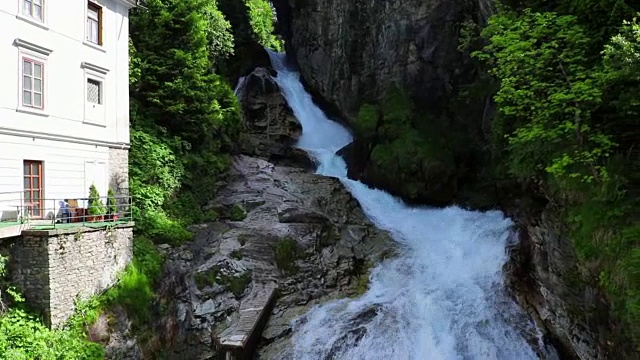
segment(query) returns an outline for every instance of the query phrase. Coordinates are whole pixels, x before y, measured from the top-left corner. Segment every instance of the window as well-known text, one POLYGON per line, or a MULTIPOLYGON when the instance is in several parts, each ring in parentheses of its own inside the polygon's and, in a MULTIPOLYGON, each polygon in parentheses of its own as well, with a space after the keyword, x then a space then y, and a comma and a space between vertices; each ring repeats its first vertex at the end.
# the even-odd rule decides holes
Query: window
POLYGON ((36 19, 43 21, 43 0, 22 0, 23 4, 22 13, 36 19))
POLYGON ((109 70, 100 66, 86 62, 82 62, 80 67, 84 69, 84 81, 80 86, 85 86, 84 103, 84 123, 105 127, 106 125, 106 112, 105 101, 107 104, 109 100, 107 97, 108 84, 106 76, 109 70))
POLYGON ((43 194, 42 190, 43 186, 42 182, 43 174, 42 172, 43 168, 41 161, 24 160, 24 204, 25 210, 28 210, 31 217, 40 218, 43 216, 43 194))
POLYGON ((102 86, 101 82, 93 79, 87 79, 87 102, 97 104, 102 104, 102 99, 101 95, 102 91, 102 86))
POLYGON ((22 70, 23 68, 22 77, 22 105, 27 107, 43 109, 44 94, 43 92, 44 86, 43 82, 44 76, 44 64, 29 58, 22 58, 22 70))
POLYGON ((87 29, 86 40, 94 44, 102 45, 102 8, 99 6, 91 2, 88 2, 87 21, 87 29))

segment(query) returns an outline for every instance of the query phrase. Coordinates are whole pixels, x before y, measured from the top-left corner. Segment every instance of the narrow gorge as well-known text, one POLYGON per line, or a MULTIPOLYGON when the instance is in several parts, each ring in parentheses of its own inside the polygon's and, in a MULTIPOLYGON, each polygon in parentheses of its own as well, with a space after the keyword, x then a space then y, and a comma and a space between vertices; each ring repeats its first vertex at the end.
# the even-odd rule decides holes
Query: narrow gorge
MULTIPOLYGON (((502 103, 494 99, 501 85, 476 58, 487 40, 479 34, 496 11, 494 4, 470 1, 421 1, 373 2, 328 0, 306 1, 274 0, 278 19, 276 31, 283 36, 287 54, 252 49, 254 69, 246 66, 235 88, 244 114, 244 133, 228 179, 209 206, 222 216, 216 223, 192 227, 197 239, 179 248, 166 247, 168 259, 160 297, 170 299, 171 359, 186 354, 203 359, 215 356, 215 336, 238 324, 240 305, 263 287, 278 288, 276 303, 257 343, 257 359, 636 359, 633 318, 619 315, 617 302, 597 280, 597 269, 587 266, 574 238, 576 226, 566 220, 575 203, 563 205, 542 180, 524 181, 504 175, 503 140, 496 140, 502 103)), ((633 277, 625 285, 633 292, 633 277)))

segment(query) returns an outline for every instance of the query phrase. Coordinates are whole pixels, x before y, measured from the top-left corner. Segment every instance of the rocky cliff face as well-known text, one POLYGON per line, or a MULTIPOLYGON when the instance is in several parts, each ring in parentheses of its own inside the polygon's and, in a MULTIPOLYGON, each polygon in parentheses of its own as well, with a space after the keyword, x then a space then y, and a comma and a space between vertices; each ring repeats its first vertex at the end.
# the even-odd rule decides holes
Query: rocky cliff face
POLYGON ((507 267, 508 281, 515 290, 518 300, 534 317, 556 343, 564 358, 573 359, 638 359, 630 343, 622 341, 622 327, 611 319, 608 301, 597 287, 597 278, 587 269, 580 267, 571 239, 565 226, 559 220, 558 210, 548 205, 545 210, 538 214, 532 214, 529 210, 513 212, 520 225, 520 242, 511 251, 511 259, 507 267))
POLYGON ((312 174, 300 167, 281 166, 256 158, 241 155, 235 159, 229 184, 212 204, 222 213, 230 214, 232 218, 194 227, 195 240, 178 248, 163 247, 168 257, 165 274, 160 292, 168 309, 166 335, 170 350, 165 353, 172 359, 210 359, 216 354, 212 338, 238 320, 238 310, 242 303, 254 290, 269 286, 278 286, 278 298, 262 337, 262 352, 269 354, 263 358, 274 359, 281 349, 288 347, 292 321, 307 310, 310 305, 335 297, 355 295, 360 286, 366 286, 368 274, 364 264, 377 262, 391 250, 391 241, 387 234, 376 229, 364 216, 357 203, 337 179, 323 177, 312 174))
POLYGON ((458 32, 461 21, 480 13, 477 2, 465 0, 408 0, 386 1, 351 0, 275 0, 281 29, 284 33, 287 52, 299 65, 301 74, 311 90, 337 108, 342 115, 353 118, 363 102, 375 102, 396 85, 404 87, 415 97, 417 103, 426 106, 438 106, 438 101, 453 93, 457 85, 473 70, 466 56, 458 51, 458 32))
POLYGON ((486 146, 483 123, 488 107, 488 94, 467 88, 479 75, 468 54, 459 49, 460 30, 464 21, 483 22, 485 11, 485 1, 457 0, 408 0, 386 1, 344 0, 274 0, 289 57, 298 64, 302 77, 311 93, 329 110, 348 123, 357 132, 358 140, 343 153, 350 167, 349 176, 403 197, 406 201, 442 205, 455 201, 470 204, 491 205, 491 201, 472 199, 461 191, 475 184, 482 163, 486 161, 486 146), (362 119, 360 114, 363 104, 377 105, 385 120, 362 119), (404 110, 408 111, 405 123, 393 118, 404 110), (413 145, 414 141, 422 144, 431 143, 430 148, 413 145), (403 161, 413 165, 393 167, 403 161), (366 120, 369 128, 366 132, 361 130, 366 120), (403 134, 418 134, 407 138, 403 134))

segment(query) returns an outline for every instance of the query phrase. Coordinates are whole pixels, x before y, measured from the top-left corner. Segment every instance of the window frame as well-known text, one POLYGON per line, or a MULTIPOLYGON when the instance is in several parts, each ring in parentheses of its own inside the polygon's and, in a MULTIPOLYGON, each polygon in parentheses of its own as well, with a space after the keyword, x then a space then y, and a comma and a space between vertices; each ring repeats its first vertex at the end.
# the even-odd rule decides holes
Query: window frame
POLYGON ((44 203, 44 162, 40 160, 29 160, 25 159, 23 162, 23 191, 25 194, 29 191, 29 202, 27 202, 26 196, 24 196, 24 202, 23 207, 30 209, 30 217, 36 219, 40 219, 44 218, 45 209, 43 209, 44 203), (39 184, 38 188, 33 187, 33 179, 38 177, 39 184), (39 191, 38 202, 31 201, 34 199, 34 191, 39 191), (34 214, 33 208, 33 204, 38 205, 39 209, 38 214, 34 214), (38 171, 38 175, 33 175, 33 165, 37 166, 38 171), (24 180, 29 179, 29 188, 24 187, 24 180), (25 166, 29 165, 29 174, 25 173, 25 166))
MULTIPOLYGON (((84 90, 83 91, 84 101, 83 99, 84 108, 83 123, 102 127, 106 127, 107 125, 106 107, 109 100, 107 96, 108 94, 108 90, 107 75, 109 71, 108 69, 86 62, 82 62, 81 67, 84 72, 83 81, 82 85, 84 90), (88 84, 89 80, 95 81, 100 83, 100 103, 93 103, 88 101, 88 84), (88 107, 99 110, 101 113, 100 119, 96 119, 89 116, 88 107)), ((91 115, 95 115, 95 112, 91 111, 91 115)))
POLYGON ((86 80, 85 85, 85 101, 92 104, 104 106, 104 78, 99 78, 88 73, 85 77, 86 80), (93 82, 98 85, 98 102, 94 102, 90 101, 88 96, 89 88, 89 83, 93 82))
POLYGON ((34 3, 38 0, 19 0, 19 4, 20 8, 19 14, 30 19, 43 23, 45 22, 46 10, 45 4, 48 0, 39 0, 41 4, 40 3, 40 8, 41 16, 39 17, 35 16, 35 9, 37 5, 34 3), (29 12, 26 12, 25 6, 28 1, 30 3, 29 8, 29 12))
POLYGON ((93 1, 87 1, 85 12, 85 37, 84 42, 91 46, 102 47, 103 45, 103 6, 93 1), (93 41, 91 34, 89 22, 93 21, 97 23, 97 42, 93 41), (95 18, 91 16, 91 10, 94 10, 96 14, 95 18))
POLYGON ((17 65, 17 78, 16 97, 16 111, 41 116, 48 117, 49 84, 48 73, 48 56, 51 52, 51 50, 43 48, 35 44, 29 43, 17 38, 15 42, 18 48, 17 65), (23 80, 23 59, 26 58, 42 64, 42 108, 23 105, 23 91, 24 87, 23 80))
POLYGON ((20 74, 21 78, 20 85, 20 95, 19 93, 20 101, 19 106, 21 107, 44 111, 45 109, 45 75, 46 71, 44 61, 38 60, 24 54, 21 58, 21 70, 20 74), (41 97, 40 106, 36 106, 34 100, 37 93, 35 89, 35 80, 37 79, 35 75, 35 66, 40 64, 41 70, 40 78, 41 84, 41 89, 39 93, 41 97), (29 91, 31 95, 31 104, 25 104, 24 91, 29 91), (24 80, 25 76, 29 76, 31 79, 31 89, 25 89, 25 84, 24 80), (30 75, 24 73, 24 68, 25 62, 31 63, 30 75))

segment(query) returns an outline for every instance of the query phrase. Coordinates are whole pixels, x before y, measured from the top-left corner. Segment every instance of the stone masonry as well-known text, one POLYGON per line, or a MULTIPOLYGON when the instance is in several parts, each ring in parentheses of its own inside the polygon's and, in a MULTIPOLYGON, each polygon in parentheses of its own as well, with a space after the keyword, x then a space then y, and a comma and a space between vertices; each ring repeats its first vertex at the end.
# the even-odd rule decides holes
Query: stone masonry
POLYGON ((77 296, 85 298, 98 293, 113 285, 116 281, 118 273, 128 265, 132 259, 133 223, 106 228, 86 228, 43 230, 25 230, 11 247, 10 268, 11 279, 23 292, 28 303, 36 309, 42 311, 45 320, 52 328, 63 324, 74 311, 74 301, 77 296))
POLYGON ((128 195, 128 161, 129 151, 126 149, 121 149, 109 148, 109 186, 119 195, 128 195))

